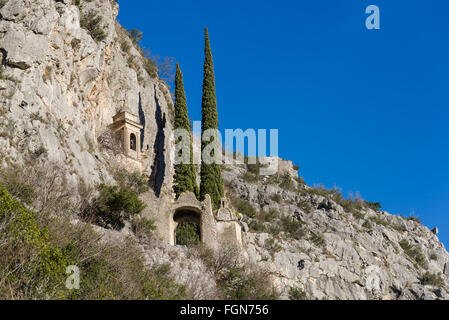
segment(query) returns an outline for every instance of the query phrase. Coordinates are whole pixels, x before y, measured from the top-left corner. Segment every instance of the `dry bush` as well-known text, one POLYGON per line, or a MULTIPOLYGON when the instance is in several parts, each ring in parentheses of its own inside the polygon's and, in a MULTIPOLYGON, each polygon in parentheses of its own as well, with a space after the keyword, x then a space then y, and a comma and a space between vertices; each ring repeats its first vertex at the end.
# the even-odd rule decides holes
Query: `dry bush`
POLYGON ((200 272, 195 272, 190 275, 187 280, 183 284, 186 289, 186 294, 190 297, 195 300, 205 300, 218 299, 222 296, 219 290, 213 281, 208 281, 204 274, 198 273, 200 272))
POLYGON ((154 221, 155 220, 148 219, 144 217, 134 217, 131 221, 131 228, 133 232, 139 240, 140 242, 145 243, 149 243, 153 240, 154 234, 154 232, 156 228, 154 221))
POLYGON ((17 198, 26 204, 31 206, 36 212, 65 213, 73 211, 74 188, 68 184, 67 178, 63 169, 58 165, 54 163, 44 163, 40 162, 31 167, 9 167, 0 171, 0 184, 4 185, 13 197, 17 198))
POLYGON ((27 209, 9 195, 5 188, 0 187, 0 246, 2 254, 0 256, 0 299, 173 299, 188 298, 184 287, 174 282, 168 265, 156 265, 149 268, 145 266, 145 259, 134 241, 130 239, 120 240, 102 240, 101 235, 97 234, 90 225, 71 220, 67 217, 34 212, 27 209), (65 287, 66 269, 70 265, 76 265, 80 271, 80 290, 70 290, 65 287))
POLYGON ((237 247, 226 245, 224 245, 214 252, 214 251, 204 246, 197 247, 198 253, 198 257, 203 261, 214 277, 220 276, 221 273, 227 270, 237 268, 242 261, 241 252, 237 247))
POLYGON ((121 154, 122 154, 123 148, 123 144, 118 134, 114 133, 113 130, 109 129, 104 130, 100 136, 98 138, 98 142, 103 150, 111 152, 114 156, 121 154))
POLYGON ((156 71, 156 74, 158 74, 159 78, 164 80, 169 84, 173 84, 175 76, 175 61, 173 57, 164 57, 162 59, 160 55, 153 55, 150 49, 144 49, 144 56, 148 62, 151 66, 151 69, 156 71))
POLYGON ((79 217, 86 223, 95 224, 95 220, 96 206, 94 205, 98 196, 98 191, 93 187, 88 185, 81 179, 78 184, 78 194, 79 196, 75 204, 76 211, 79 217))
POLYGON ((239 248, 225 245, 221 247, 216 251, 207 248, 202 246, 192 249, 192 253, 201 258, 203 262, 214 277, 220 291, 217 296, 222 299, 237 300, 254 300, 275 299, 279 298, 279 294, 274 288, 271 281, 271 276, 269 272, 264 269, 249 263, 243 259, 239 248))
POLYGON ((139 194, 141 194, 149 190, 148 182, 149 178, 147 174, 136 171, 131 172, 122 168, 119 166, 115 166, 112 163, 109 170, 112 174, 117 183, 121 187, 128 187, 135 191, 139 194))

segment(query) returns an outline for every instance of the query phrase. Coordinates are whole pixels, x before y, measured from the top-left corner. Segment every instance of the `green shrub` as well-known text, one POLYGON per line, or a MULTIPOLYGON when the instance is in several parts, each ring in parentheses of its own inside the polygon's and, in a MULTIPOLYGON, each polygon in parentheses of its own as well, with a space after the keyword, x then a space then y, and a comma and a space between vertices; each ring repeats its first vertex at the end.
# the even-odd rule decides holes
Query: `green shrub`
POLYGON ((272 194, 274 195, 270 196, 270 199, 275 202, 277 203, 281 203, 282 201, 282 197, 278 194, 272 194))
POLYGON ((245 156, 244 162, 246 166, 247 171, 242 175, 242 179, 247 182, 252 183, 258 182, 261 178, 260 173, 261 168, 266 168, 266 165, 261 164, 258 159, 256 159, 256 163, 248 163, 250 158, 246 157, 245 156))
POLYGON ((127 53, 131 52, 130 51, 131 46, 128 41, 124 40, 120 43, 120 47, 123 52, 127 53))
POLYGON ((345 199, 341 198, 339 202, 338 200, 337 203, 343 207, 346 212, 350 212, 357 215, 363 208, 363 202, 357 199, 345 199))
POLYGON ((115 170, 113 173, 114 178, 117 182, 120 187, 125 188, 130 188, 136 192, 137 194, 141 194, 149 190, 149 185, 148 183, 149 177, 137 171, 131 172, 121 169, 123 170, 115 170))
POLYGON ((304 186, 306 186, 307 185, 302 176, 298 177, 295 177, 294 180, 298 183, 299 187, 304 186))
POLYGON ((231 199, 232 204, 237 211, 238 212, 243 214, 251 218, 254 218, 256 215, 256 210, 248 201, 238 198, 235 197, 231 199))
POLYGON ((154 79, 158 77, 158 70, 156 65, 153 60, 149 57, 146 57, 144 60, 144 68, 150 77, 154 78, 154 79))
POLYGON ((305 199, 301 199, 297 204, 298 208, 299 208, 303 211, 308 214, 312 212, 313 210, 313 209, 309 201, 305 199))
POLYGON ((252 232, 267 232, 268 230, 264 223, 256 219, 252 219, 248 224, 248 226, 252 232))
POLYGON ((139 67, 135 60, 136 57, 134 56, 129 56, 127 60, 127 64, 129 68, 133 69, 134 71, 138 72, 139 68, 139 67))
POLYGON ((165 265, 146 268, 142 254, 133 241, 129 240, 121 242, 115 241, 102 242, 90 226, 82 223, 72 224, 68 218, 29 211, 20 203, 9 195, 5 188, 0 187, 0 241, 1 245, 0 266, 0 299, 86 299, 90 300, 107 299, 143 299, 147 300, 162 299, 187 299, 185 288, 175 283, 170 273, 169 267, 165 265), (66 269, 68 265, 76 265, 80 271, 80 289, 70 290, 64 286, 67 278, 66 269))
POLYGON ((82 14, 81 17, 80 23, 81 27, 87 30, 94 40, 99 41, 103 41, 106 37, 106 33, 105 33, 101 24, 102 20, 102 17, 98 15, 93 11, 91 11, 86 14, 82 14))
POLYGON ((183 222, 179 224, 178 225, 176 229, 176 244, 179 245, 193 246, 199 244, 200 242, 200 228, 198 224, 191 222, 183 222))
POLYGON ((358 210, 354 210, 350 212, 352 213, 352 214, 355 219, 364 219, 365 215, 364 217, 364 214, 360 213, 362 212, 358 210))
POLYGON ((399 243, 399 244, 404 251, 408 251, 412 249, 413 247, 406 239, 402 239, 399 243))
POLYGON ((145 218, 138 218, 136 217, 131 220, 131 226, 132 230, 136 236, 140 239, 148 239, 153 235, 154 231, 156 228, 154 220, 149 219, 145 218))
POLYGON ((427 268, 427 263, 425 257, 420 248, 409 243, 406 239, 402 239, 399 243, 399 244, 406 254, 416 262, 418 266, 419 266, 425 269, 427 268))
POLYGON ((364 204, 369 208, 375 211, 379 211, 382 207, 380 203, 378 202, 374 202, 364 201, 364 204))
POLYGON ((274 238, 267 238, 264 243, 264 248, 268 251, 269 251, 271 255, 272 255, 277 252, 279 252, 282 248, 276 241, 274 238))
POLYGON ((131 40, 135 46, 140 46, 140 42, 142 41, 143 37, 143 36, 142 32, 135 28, 132 28, 134 29, 128 31, 129 36, 131 40))
POLYGON ((52 296, 59 298, 63 297, 65 289, 62 285, 67 264, 67 260, 59 249, 48 242, 49 235, 48 230, 39 228, 36 219, 36 213, 27 210, 20 202, 13 200, 5 188, 0 186, 0 241, 2 248, 0 258, 0 297, 7 297, 11 291, 17 293, 19 299, 26 293, 36 299, 52 296))
POLYGON ((278 212, 276 210, 272 209, 268 210, 270 211, 261 210, 257 215, 257 219, 264 222, 270 222, 274 221, 277 217, 278 216, 278 212))
POLYGON ((302 227, 303 223, 299 220, 288 217, 282 217, 281 220, 281 227, 284 232, 289 236, 293 238, 298 240, 304 237, 305 236, 305 232, 302 227))
POLYGON ((387 221, 377 216, 372 216, 374 217, 369 217, 369 219, 370 221, 379 225, 385 226, 385 227, 389 225, 387 221))
POLYGON ((266 179, 265 184, 272 185, 279 185, 281 181, 278 174, 275 174, 271 175, 266 179))
POLYGON ((290 300, 307 300, 307 296, 305 292, 301 289, 294 287, 290 287, 288 295, 290 300))
POLYGON ((318 234, 316 234, 312 232, 310 237, 309 240, 317 246, 325 246, 326 242, 323 236, 318 234))
POLYGON ((269 275, 265 272, 261 270, 245 270, 245 268, 232 268, 223 274, 217 281, 223 292, 226 299, 233 300, 273 300, 279 298, 279 294, 272 286, 269 280, 269 275))
POLYGON ((401 232, 403 232, 407 230, 405 226, 401 224, 391 224, 391 227, 395 230, 401 232))
POLYGON ((439 287, 444 286, 445 283, 441 275, 441 273, 436 274, 438 273, 433 274, 427 271, 427 272, 423 274, 420 278, 420 281, 422 285, 430 285, 435 287, 439 287))
POLYGON ((27 205, 31 205, 35 198, 35 191, 33 186, 21 180, 13 170, 0 170, 0 185, 3 185, 6 189, 11 195, 13 197, 19 200, 27 205))
POLYGON ((259 177, 255 175, 250 173, 251 172, 244 172, 241 176, 241 177, 245 182, 250 183, 257 183, 255 182, 259 181, 259 177))
POLYGON ((363 223, 362 227, 363 227, 370 230, 372 229, 372 224, 367 220, 363 223))
POLYGON ((413 221, 419 224, 422 224, 421 220, 417 217, 413 216, 409 216, 411 217, 405 217, 405 219, 409 221, 413 221))
POLYGON ((311 188, 310 188, 305 191, 311 195, 319 195, 321 196, 333 198, 334 195, 340 194, 338 189, 328 189, 326 188, 322 185, 318 185, 318 186, 311 188))
POLYGON ((295 191, 295 186, 292 179, 289 174, 285 174, 280 177, 281 180, 280 181, 279 187, 285 190, 295 191))
POLYGON ((137 192, 129 187, 109 186, 101 183, 97 188, 100 194, 98 198, 94 200, 92 204, 85 209, 81 214, 83 218, 89 221, 105 227, 111 227, 115 229, 121 229, 124 225, 124 221, 140 213, 146 206, 138 197, 137 192))
POLYGON ((267 232, 274 236, 278 236, 282 230, 280 226, 277 224, 269 224, 266 228, 265 226, 266 232, 267 232))
POLYGON ((73 38, 71 41, 71 45, 74 51, 75 49, 75 51, 78 50, 79 47, 81 43, 81 40, 76 38, 73 38))
POLYGON ((255 164, 253 164, 247 163, 246 168, 247 166, 247 172, 255 176, 259 177, 261 165, 259 161, 257 160, 255 164))
POLYGON ((332 199, 344 208, 346 212, 353 212, 362 210, 364 208, 370 208, 378 212, 382 206, 377 202, 370 202, 365 200, 355 199, 345 199, 338 188, 330 189, 325 188, 323 185, 319 185, 316 187, 307 189, 306 192, 312 195, 319 195, 328 198, 332 199))

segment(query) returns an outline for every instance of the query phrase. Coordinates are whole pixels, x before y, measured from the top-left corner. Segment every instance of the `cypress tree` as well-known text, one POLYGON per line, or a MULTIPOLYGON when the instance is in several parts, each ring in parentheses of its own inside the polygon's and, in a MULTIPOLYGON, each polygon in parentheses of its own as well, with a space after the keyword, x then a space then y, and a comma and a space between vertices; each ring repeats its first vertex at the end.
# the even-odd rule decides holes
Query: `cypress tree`
POLYGON ((190 148, 189 163, 183 163, 175 164, 174 183, 174 189, 177 199, 183 192, 192 191, 198 198, 199 192, 196 180, 196 170, 193 161, 193 152, 191 131, 184 88, 183 79, 183 75, 177 63, 176 66, 175 89, 175 110, 174 129, 185 129, 189 134, 190 139, 189 144, 190 148))
MULTIPOLYGON (((208 30, 205 27, 205 55, 203 81, 202 112, 202 130, 203 134, 207 129, 218 129, 218 119, 217 104, 215 90, 215 82, 213 60, 209 40, 208 30)), ((215 163, 207 164, 202 159, 201 166, 200 200, 204 200, 206 194, 210 195, 214 209, 218 209, 220 200, 224 194, 224 188, 220 165, 215 163)), ((202 141, 201 148, 202 152, 208 143, 202 141)))

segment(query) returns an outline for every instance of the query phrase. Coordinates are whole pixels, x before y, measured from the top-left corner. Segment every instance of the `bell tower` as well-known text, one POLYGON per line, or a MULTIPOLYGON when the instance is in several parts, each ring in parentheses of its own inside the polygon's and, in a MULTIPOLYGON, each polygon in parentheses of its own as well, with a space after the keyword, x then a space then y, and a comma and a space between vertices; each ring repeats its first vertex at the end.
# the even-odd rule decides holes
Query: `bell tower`
POLYGON ((141 131, 144 127, 140 123, 138 116, 132 113, 129 108, 125 107, 120 110, 113 118, 113 122, 110 127, 115 133, 119 135, 122 142, 123 148, 123 152, 126 156, 136 160, 141 160, 141 143, 140 137, 141 131))

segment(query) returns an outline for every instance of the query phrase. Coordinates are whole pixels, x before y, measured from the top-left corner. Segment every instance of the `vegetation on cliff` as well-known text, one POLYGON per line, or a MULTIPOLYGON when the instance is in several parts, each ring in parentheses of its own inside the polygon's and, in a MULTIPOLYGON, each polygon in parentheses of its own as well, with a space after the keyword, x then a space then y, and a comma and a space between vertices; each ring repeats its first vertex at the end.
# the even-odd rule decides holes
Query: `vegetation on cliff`
MULTIPOLYGON (((218 119, 217 104, 215 90, 215 80, 213 62, 209 39, 208 31, 206 27, 205 32, 205 57, 204 64, 203 85, 202 108, 202 133, 209 129, 218 129, 218 119)), ((210 195, 214 209, 218 209, 220 199, 224 196, 224 188, 220 165, 216 163, 209 164, 205 162, 203 152, 207 145, 213 141, 213 137, 211 137, 211 141, 202 141, 201 145, 202 155, 200 193, 200 198, 203 200, 206 194, 210 195)), ((213 149, 210 157, 213 158, 218 155, 213 154, 213 149)))
POLYGON ((65 215, 51 215, 43 212, 39 213, 28 209, 18 200, 13 199, 5 187, 0 186, 0 245, 2 254, 0 256, 0 299, 171 299, 186 298, 185 288, 175 283, 169 274, 170 268, 166 264, 149 268, 145 266, 143 258, 134 241, 113 242, 99 241, 100 237, 89 224, 71 222, 65 215), (65 286, 67 277, 66 267, 76 265, 80 271, 80 289, 69 289, 65 286))
MULTIPOLYGON (((178 64, 176 64, 175 93, 175 110, 174 129, 184 129, 189 135, 188 145, 180 136, 177 142, 185 144, 189 147, 189 163, 181 163, 175 164, 174 168, 175 172, 174 177, 174 190, 178 198, 183 192, 193 192, 198 198, 199 194, 199 189, 196 180, 196 170, 193 161, 193 152, 191 130, 187 107, 186 98, 183 81, 183 75, 178 64)), ((179 151, 179 157, 183 157, 181 148, 179 151)))

